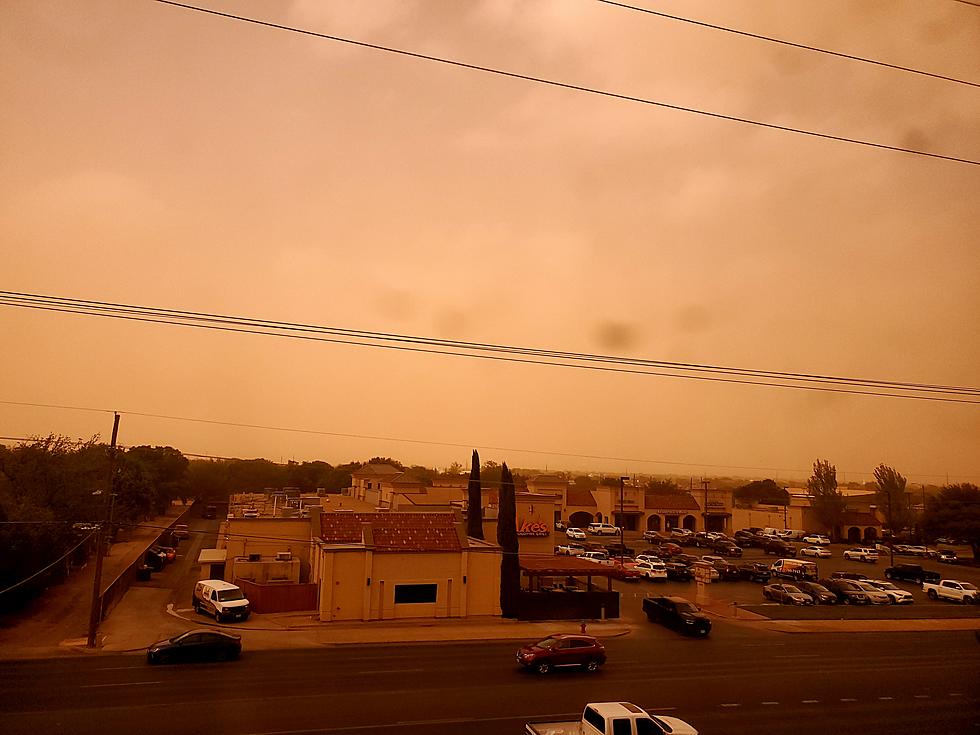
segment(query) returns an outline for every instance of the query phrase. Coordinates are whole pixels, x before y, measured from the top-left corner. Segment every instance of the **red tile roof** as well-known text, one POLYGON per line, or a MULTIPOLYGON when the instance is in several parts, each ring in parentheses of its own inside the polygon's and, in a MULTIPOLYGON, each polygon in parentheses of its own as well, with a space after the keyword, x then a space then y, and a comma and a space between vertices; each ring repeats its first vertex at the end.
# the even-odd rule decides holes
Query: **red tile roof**
POLYGON ((333 544, 367 544, 378 552, 411 551, 457 551, 462 549, 461 535, 458 531, 460 524, 455 513, 415 513, 411 512, 383 513, 358 512, 350 513, 329 512, 320 514, 320 538, 323 542, 333 544))
POLYGON ((688 493, 678 494, 661 494, 645 493, 645 505, 648 510, 659 509, 665 510, 692 511, 700 511, 700 506, 694 498, 688 493))
POLYGON ((566 506, 596 507, 596 502, 590 490, 583 488, 578 488, 571 486, 566 491, 566 506))

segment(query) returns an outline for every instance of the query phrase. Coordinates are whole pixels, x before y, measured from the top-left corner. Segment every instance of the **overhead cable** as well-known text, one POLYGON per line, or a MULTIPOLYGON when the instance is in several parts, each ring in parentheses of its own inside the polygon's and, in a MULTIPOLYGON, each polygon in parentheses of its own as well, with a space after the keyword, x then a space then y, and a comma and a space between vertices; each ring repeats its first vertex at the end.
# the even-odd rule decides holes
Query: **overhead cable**
POLYGON ((151 0, 158 3, 223 18, 304 35, 403 56, 545 85, 553 87, 576 91, 718 119, 829 140, 978 166, 980 161, 957 156, 937 153, 788 126, 756 120, 605 90, 455 60, 313 31, 169 0, 151 0))
POLYGON ((925 76, 956 83, 980 88, 980 83, 961 79, 850 54, 835 51, 767 36, 671 14, 614 0, 596 0, 600 3, 694 25, 735 34, 746 37, 833 56, 925 76))

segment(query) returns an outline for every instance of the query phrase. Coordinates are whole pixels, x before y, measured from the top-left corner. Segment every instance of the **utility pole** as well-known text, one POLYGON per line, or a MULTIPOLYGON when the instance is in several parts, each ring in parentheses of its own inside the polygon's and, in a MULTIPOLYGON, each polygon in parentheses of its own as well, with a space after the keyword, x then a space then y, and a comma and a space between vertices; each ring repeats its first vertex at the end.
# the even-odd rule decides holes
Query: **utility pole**
POLYGON ((620 515, 619 522, 621 542, 620 547, 620 566, 621 568, 624 562, 625 544, 624 537, 625 525, 624 502, 624 481, 628 479, 628 477, 620 476, 619 480, 620 486, 620 515))
POLYGON ((786 505, 784 505, 784 530, 788 529, 788 524, 787 515, 789 503, 790 502, 789 497, 789 487, 785 487, 783 488, 787 495, 786 501, 786 505))
POLYGON ((888 527, 891 534, 891 543, 889 544, 890 558, 890 565, 894 567, 894 532, 892 522, 892 507, 891 488, 886 488, 887 514, 888 527))
POLYGON ((707 531, 707 514, 708 500, 707 502, 708 492, 709 480, 702 478, 701 483, 703 486, 703 511, 702 516, 703 526, 702 531, 707 531))
POLYGON ((97 631, 102 616, 101 584, 103 561, 106 552, 105 545, 111 522, 114 493, 114 465, 117 435, 120 417, 118 413, 114 413, 114 420, 109 453, 109 468, 106 495, 103 511, 104 517, 97 533, 96 565, 94 578, 87 643, 87 647, 95 648, 97 631))

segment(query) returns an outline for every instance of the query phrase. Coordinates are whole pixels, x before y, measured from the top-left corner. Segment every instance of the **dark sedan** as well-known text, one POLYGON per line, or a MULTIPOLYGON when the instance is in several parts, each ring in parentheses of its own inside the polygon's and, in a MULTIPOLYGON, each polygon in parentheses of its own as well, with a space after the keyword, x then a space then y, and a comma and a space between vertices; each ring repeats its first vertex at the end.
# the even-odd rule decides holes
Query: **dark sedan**
POLYGON ((596 671, 606 660, 605 649, 601 642, 591 636, 555 634, 535 643, 523 646, 517 653, 517 660, 520 665, 539 674, 547 674, 558 668, 570 667, 583 668, 589 671, 596 671))
POLYGON ((813 600, 809 595, 804 593, 794 585, 784 584, 773 584, 763 587, 763 598, 778 602, 782 604, 805 605, 810 605, 814 604, 813 600))
POLYGON ((749 562, 738 565, 741 580, 742 579, 765 584, 771 579, 771 570, 767 564, 749 562))
POLYGON ((741 557, 743 554, 743 549, 730 540, 716 540, 712 542, 711 547, 717 554, 733 557, 741 557))
POLYGON ((826 587, 816 582, 800 581, 795 584, 802 592, 810 596, 813 600, 815 604, 835 604, 838 602, 837 595, 826 587))
POLYGON ((683 564, 689 566, 702 560, 699 557, 691 554, 680 553, 672 555, 671 560, 674 562, 683 564))
POLYGON ((668 580, 679 581, 690 581, 692 578, 692 574, 688 566, 684 564, 675 562, 665 562, 664 565, 666 569, 668 580))
POLYGON ((856 584, 854 580, 835 578, 820 580, 819 583, 834 593, 837 597, 839 602, 846 604, 855 604, 862 605, 871 603, 871 599, 869 595, 856 584))
POLYGON ((183 662, 225 660, 237 659, 241 652, 241 637, 222 631, 207 629, 190 630, 173 638, 153 643, 147 650, 147 658, 149 663, 153 664, 173 662, 183 662))
POLYGON ((642 606, 649 620, 675 629, 685 634, 704 637, 709 634, 712 626, 709 618, 705 615, 692 603, 682 597, 648 597, 643 600, 642 606))

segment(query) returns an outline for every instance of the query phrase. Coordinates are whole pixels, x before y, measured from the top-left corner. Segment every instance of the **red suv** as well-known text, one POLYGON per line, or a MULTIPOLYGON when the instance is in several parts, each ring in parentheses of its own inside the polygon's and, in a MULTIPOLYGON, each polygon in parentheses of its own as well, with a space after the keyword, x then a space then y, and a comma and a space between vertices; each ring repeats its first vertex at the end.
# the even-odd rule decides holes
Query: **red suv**
POLYGON ((547 674, 556 668, 565 667, 580 667, 595 672, 606 660, 605 646, 592 636, 555 634, 535 643, 524 646, 517 653, 517 660, 519 664, 540 674, 547 674))

